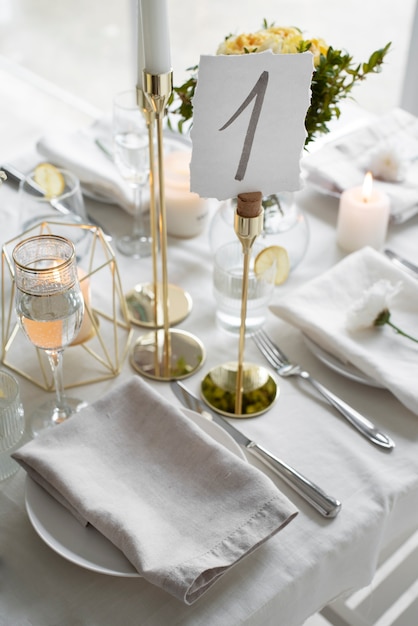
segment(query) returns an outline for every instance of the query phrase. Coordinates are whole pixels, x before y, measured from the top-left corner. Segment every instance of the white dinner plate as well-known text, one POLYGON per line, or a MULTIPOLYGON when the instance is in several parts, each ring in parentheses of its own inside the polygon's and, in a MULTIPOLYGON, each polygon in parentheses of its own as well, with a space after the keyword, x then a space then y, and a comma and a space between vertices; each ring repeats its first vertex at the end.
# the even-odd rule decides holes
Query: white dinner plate
POLYGON ((307 336, 303 335, 304 342, 310 351, 323 363, 331 369, 344 376, 347 378, 366 385, 378 388, 384 388, 381 384, 376 381, 362 372, 357 368, 349 363, 345 363, 333 355, 322 348, 307 336))
POLYGON ((335 198, 339 199, 341 196, 341 191, 334 187, 333 187, 331 182, 327 187, 325 182, 322 184, 319 182, 312 179, 307 175, 305 178, 306 187, 310 187, 314 191, 326 196, 335 198))
MULTIPOLYGON (((122 577, 139 577, 138 573, 121 551, 92 526, 82 526, 71 513, 28 476, 26 482, 26 509, 31 523, 37 533, 50 548, 66 559, 86 569, 105 574, 122 577)), ((184 413, 196 424, 216 441, 241 458, 246 459, 242 450, 226 431, 212 421, 187 409, 183 409, 184 413)))

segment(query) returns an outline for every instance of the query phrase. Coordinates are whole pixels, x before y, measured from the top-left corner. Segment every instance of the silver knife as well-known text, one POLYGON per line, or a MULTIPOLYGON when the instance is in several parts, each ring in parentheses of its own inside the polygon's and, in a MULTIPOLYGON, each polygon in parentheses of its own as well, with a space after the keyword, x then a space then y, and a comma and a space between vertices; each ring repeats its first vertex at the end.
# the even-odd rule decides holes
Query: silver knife
POLYGON ((173 392, 184 406, 198 413, 208 415, 217 424, 226 430, 233 439, 273 471, 324 517, 333 518, 338 514, 341 508, 341 503, 331 496, 327 495, 324 491, 293 468, 275 456, 262 446, 249 439, 225 419, 207 406, 189 391, 179 381, 171 381, 170 385, 173 392))
POLYGON ((385 249, 384 254, 392 261, 394 265, 403 270, 406 270, 416 278, 418 278, 418 266, 407 260, 403 258, 399 255, 393 251, 389 249, 385 249))

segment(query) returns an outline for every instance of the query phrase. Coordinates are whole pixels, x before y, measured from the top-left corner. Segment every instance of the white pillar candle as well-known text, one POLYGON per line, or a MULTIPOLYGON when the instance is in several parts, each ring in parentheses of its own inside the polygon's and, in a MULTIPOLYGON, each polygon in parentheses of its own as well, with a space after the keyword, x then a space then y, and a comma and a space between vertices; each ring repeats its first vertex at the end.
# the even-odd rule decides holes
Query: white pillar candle
POLYGON ((84 301, 84 314, 82 324, 78 333, 71 345, 77 345, 83 343, 92 337, 95 333, 94 327, 90 316, 87 310, 88 308, 91 312, 91 295, 90 280, 86 273, 82 268, 78 267, 77 270, 80 286, 84 301))
POLYGON ((144 47, 145 67, 146 72, 155 75, 164 74, 171 71, 170 41, 169 34, 169 24, 166 0, 140 0, 139 8, 142 15, 141 26, 144 47))
POLYGON ((176 151, 168 154, 165 158, 165 195, 167 219, 167 234, 183 238, 188 238, 196 236, 204 230, 209 216, 210 200, 202 198, 197 194, 190 191, 190 169, 191 151, 176 151))
POLYGON ((372 175, 367 173, 362 187, 351 188, 343 192, 340 199, 337 227, 337 241, 340 247, 346 251, 351 252, 366 246, 370 246, 378 250, 383 246, 386 238, 390 212, 390 202, 387 195, 373 187, 372 175))

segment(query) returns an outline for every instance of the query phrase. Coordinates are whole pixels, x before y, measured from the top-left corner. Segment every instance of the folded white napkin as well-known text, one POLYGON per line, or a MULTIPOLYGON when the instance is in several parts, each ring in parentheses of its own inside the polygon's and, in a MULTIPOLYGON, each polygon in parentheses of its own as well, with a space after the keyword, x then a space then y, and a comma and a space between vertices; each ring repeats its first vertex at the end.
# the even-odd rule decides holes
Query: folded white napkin
POLYGON ((132 191, 120 174, 113 161, 112 152, 111 122, 107 117, 96 121, 90 126, 78 130, 72 133, 56 132, 44 136, 37 142, 37 150, 45 159, 56 165, 72 171, 79 179, 85 193, 111 203, 117 204, 129 212, 132 212, 132 191))
MULTIPOLYGON (((105 116, 88 126, 71 133, 53 133, 42 137, 37 144, 37 150, 45 159, 58 166, 63 167, 71 171, 79 178, 84 193, 100 201, 117 204, 131 214, 133 210, 133 191, 122 177, 113 161, 113 144, 111 122, 110 116, 105 116)), ((164 133, 164 153, 181 150, 191 149, 190 140, 165 128, 164 133)), ((147 184, 142 193, 142 199, 144 211, 149 207, 149 190, 147 184)))
POLYGON ((345 362, 349 362, 387 388, 411 411, 418 414, 418 387, 416 377, 418 358, 418 344, 398 334, 389 325, 375 326, 354 331, 347 328, 347 315, 353 305, 361 299, 366 291, 380 280, 385 279, 394 285, 401 283, 401 289, 390 305, 391 321, 410 335, 418 337, 418 281, 399 270, 383 255, 371 248, 365 248, 346 257, 330 270, 287 295, 279 304, 270 307, 274 313, 299 329, 319 345, 345 362))
POLYGON ((418 118, 401 109, 394 110, 327 144, 317 151, 304 157, 303 168, 307 176, 306 180, 327 191, 338 194, 346 189, 362 185, 367 171, 372 171, 374 178, 374 185, 386 193, 391 201, 391 218, 398 223, 405 221, 418 212, 418 118))
POLYGON ((90 523, 120 549, 144 578, 189 604, 195 601, 232 566, 280 530, 296 516, 297 510, 264 474, 217 443, 140 379, 135 377, 61 425, 45 431, 14 454, 14 458, 25 468, 29 475, 85 522, 90 523))

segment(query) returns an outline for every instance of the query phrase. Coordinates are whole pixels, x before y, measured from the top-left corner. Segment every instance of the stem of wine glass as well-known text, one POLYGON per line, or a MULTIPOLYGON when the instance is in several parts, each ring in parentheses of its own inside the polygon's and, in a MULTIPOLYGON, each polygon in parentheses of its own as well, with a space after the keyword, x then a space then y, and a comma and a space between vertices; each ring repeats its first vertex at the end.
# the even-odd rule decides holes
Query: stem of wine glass
POLYGON ((139 183, 134 185, 132 185, 133 189, 134 208, 133 221, 133 237, 144 235, 145 234, 143 214, 142 207, 142 187, 139 183))
POLYGON ((63 380, 63 369, 62 365, 63 361, 63 350, 45 350, 50 364, 53 376, 56 394, 56 407, 54 411, 53 420, 54 423, 58 424, 64 421, 72 414, 72 410, 66 403, 65 398, 63 380))

